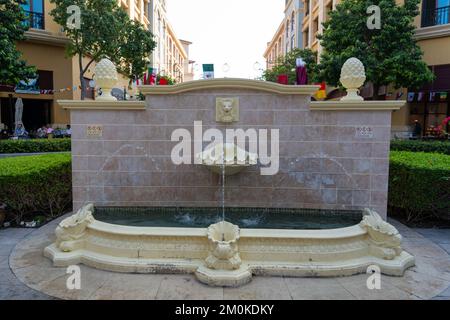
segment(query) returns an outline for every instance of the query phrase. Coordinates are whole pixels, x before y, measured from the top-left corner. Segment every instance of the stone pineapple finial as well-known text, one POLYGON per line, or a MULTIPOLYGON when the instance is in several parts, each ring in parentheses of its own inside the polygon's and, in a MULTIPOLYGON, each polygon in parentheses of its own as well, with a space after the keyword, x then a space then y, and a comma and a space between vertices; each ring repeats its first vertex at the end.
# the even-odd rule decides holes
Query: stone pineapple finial
POLYGON ((95 74, 94 78, 96 85, 102 89, 102 95, 97 97, 97 100, 102 101, 116 101, 117 99, 111 95, 111 90, 118 81, 117 72, 115 65, 108 59, 104 58, 96 66, 94 70, 95 74))
POLYGON ((341 71, 340 81, 346 90, 348 94, 340 100, 343 101, 362 101, 363 99, 359 94, 359 88, 364 85, 366 79, 365 70, 364 66, 360 60, 354 57, 347 59, 342 68, 341 71))

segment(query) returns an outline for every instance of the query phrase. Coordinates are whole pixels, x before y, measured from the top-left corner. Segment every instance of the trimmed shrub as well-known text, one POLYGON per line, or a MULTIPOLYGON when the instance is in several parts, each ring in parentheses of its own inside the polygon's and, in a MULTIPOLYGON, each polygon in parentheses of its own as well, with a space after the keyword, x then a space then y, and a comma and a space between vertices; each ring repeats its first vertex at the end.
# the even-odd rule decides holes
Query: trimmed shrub
POLYGON ((450 141, 432 141, 410 140, 391 140, 391 151, 401 151, 424 152, 429 152, 445 154, 450 155, 450 141))
POLYGON ((395 212, 403 214, 406 220, 411 222, 418 221, 433 217, 450 221, 450 156, 436 153, 408 152, 406 151, 392 151, 390 157, 389 196, 388 204, 395 212))
POLYGON ((8 214, 11 214, 16 223, 20 223, 24 217, 35 216, 45 216, 49 218, 53 218, 65 212, 71 205, 72 197, 71 174, 71 156, 68 152, 59 154, 54 154, 6 158, 0 159, 0 202, 7 205, 8 214))
POLYGON ((0 140, 0 153, 29 153, 52 152, 64 152, 71 151, 71 139, 67 138, 61 139, 41 139, 7 140, 0 140))

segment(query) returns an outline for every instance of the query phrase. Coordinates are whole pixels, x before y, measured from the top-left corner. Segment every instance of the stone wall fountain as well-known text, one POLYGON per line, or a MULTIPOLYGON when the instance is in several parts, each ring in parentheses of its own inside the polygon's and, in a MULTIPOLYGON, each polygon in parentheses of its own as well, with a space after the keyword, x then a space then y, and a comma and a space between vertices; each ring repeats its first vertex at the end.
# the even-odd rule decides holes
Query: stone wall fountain
POLYGON ((401 248, 401 236, 393 226, 386 222, 390 129, 391 112, 404 105, 404 101, 362 101, 358 94, 358 88, 364 81, 364 66, 353 58, 342 71, 342 81, 350 93, 340 101, 311 102, 310 96, 317 90, 318 86, 286 86, 267 82, 239 79, 219 79, 195 81, 169 86, 144 86, 140 88, 147 101, 58 101, 62 106, 71 110, 74 208, 77 214, 62 221, 56 230, 56 241, 43 252, 57 267, 83 263, 97 268, 121 272, 156 273, 194 273, 200 281, 211 285, 236 286, 248 283, 253 275, 320 276, 343 276, 366 272, 368 266, 376 264, 384 274, 401 276, 406 269, 414 265, 414 258, 401 248), (279 135, 279 169, 274 175, 260 175, 268 165, 259 145, 257 153, 233 142, 221 142, 209 148, 196 147, 195 141, 201 140, 209 128, 224 132, 229 129, 252 129, 279 135), (171 156, 174 146, 182 140, 174 133, 178 129, 192 139, 190 163, 173 163, 171 156), (135 223, 139 216, 143 225, 135 223))

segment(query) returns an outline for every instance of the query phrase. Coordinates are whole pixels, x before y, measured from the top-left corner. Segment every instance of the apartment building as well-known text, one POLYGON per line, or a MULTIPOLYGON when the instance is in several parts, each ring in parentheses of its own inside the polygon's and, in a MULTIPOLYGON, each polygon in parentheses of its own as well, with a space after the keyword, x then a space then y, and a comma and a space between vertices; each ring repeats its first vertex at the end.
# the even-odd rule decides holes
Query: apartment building
MULTIPOLYGON (((411 126, 415 120, 419 121, 424 129, 439 125, 445 117, 450 116, 450 0, 422 0, 419 6, 420 12, 414 22, 416 29, 415 37, 424 54, 423 59, 434 73, 436 77, 434 82, 426 85, 419 89, 413 91, 406 88, 402 91, 402 100, 408 98, 407 106, 393 113, 392 122, 393 136, 406 137, 410 134, 411 126)), ((287 53, 293 48, 308 48, 318 53, 318 63, 323 49, 316 36, 324 31, 322 23, 328 20, 330 13, 341 0, 285 0, 285 16, 273 38, 268 44, 264 56, 267 62, 267 67, 271 68, 278 57, 287 53), (292 17, 296 17, 297 21, 291 27, 292 17), (291 41, 292 37, 297 42, 291 41)), ((395 91, 386 99, 392 99, 399 96, 395 91)), ((404 0, 396 0, 397 4, 402 4, 404 0)))
POLYGON ((157 44, 156 48, 150 58, 151 64, 152 67, 162 74, 170 76, 178 82, 183 82, 193 78, 193 72, 191 75, 192 66, 193 62, 189 60, 188 53, 191 42, 178 39, 173 28, 170 23, 167 17, 167 0, 149 0, 149 17, 151 32, 154 34, 157 44))
POLYGON ((77 99, 81 96, 79 90, 73 90, 74 86, 78 86, 79 74, 75 59, 67 59, 65 55, 65 47, 67 40, 60 26, 54 22, 49 13, 55 7, 47 0, 31 0, 23 6, 27 19, 25 23, 29 24, 30 28, 26 33, 26 40, 17 43, 17 48, 29 65, 37 67, 38 81, 34 87, 16 91, 14 87, 0 86, 0 98, 1 114, 0 121, 3 127, 13 128, 14 118, 13 106, 17 98, 22 98, 24 104, 23 121, 26 129, 31 129, 48 124, 64 126, 69 122, 69 112, 63 109, 58 105, 57 100, 62 99, 77 99))
MULTIPOLYGON (((17 98, 22 98, 24 104, 23 121, 25 128, 29 130, 45 125, 50 124, 54 127, 65 127, 70 121, 69 112, 61 108, 57 101, 63 99, 80 99, 78 57, 66 59, 65 50, 67 39, 62 31, 62 27, 55 22, 49 14, 55 6, 48 0, 29 0, 23 7, 27 17, 25 23, 29 24, 30 28, 25 35, 27 40, 17 43, 17 47, 28 64, 37 67, 38 81, 33 87, 16 89, 13 87, 0 85, 0 128, 12 128, 14 120, 14 105, 17 98)), ((155 9, 160 8, 163 15, 161 22, 165 24, 158 35, 164 34, 158 42, 157 52, 161 53, 160 70, 182 82, 185 78, 187 56, 188 45, 178 40, 165 15, 165 0, 117 0, 119 6, 127 12, 130 18, 140 22, 149 30, 155 32, 155 27, 159 25, 153 20, 155 9)), ((95 64, 93 63, 85 75, 85 81, 87 85, 92 79, 95 64)), ((123 78, 118 82, 118 87, 122 88, 128 84, 128 80, 123 78)), ((94 99, 94 92, 88 85, 87 98, 94 99)), ((150 59, 154 59, 154 53, 150 59)))
POLYGON ((295 48, 299 48, 303 47, 303 40, 300 27, 303 20, 304 14, 303 8, 304 4, 302 0, 285 0, 284 18, 281 22, 271 41, 267 43, 267 47, 264 53, 264 56, 266 60, 266 66, 268 70, 273 67, 279 57, 283 56, 291 50, 295 48))
MULTIPOLYGON (((407 137, 411 130, 411 126, 417 119, 423 128, 422 134, 434 127, 441 125, 443 120, 450 115, 450 0, 422 0, 420 7, 420 14, 416 18, 414 22, 417 28, 415 33, 415 37, 424 54, 423 59, 435 75, 435 80, 431 83, 425 85, 421 88, 414 90, 405 90, 404 94, 407 96, 408 105, 393 114, 392 122, 394 135, 398 137, 407 137)), ((448 125, 446 131, 450 129, 448 125)))

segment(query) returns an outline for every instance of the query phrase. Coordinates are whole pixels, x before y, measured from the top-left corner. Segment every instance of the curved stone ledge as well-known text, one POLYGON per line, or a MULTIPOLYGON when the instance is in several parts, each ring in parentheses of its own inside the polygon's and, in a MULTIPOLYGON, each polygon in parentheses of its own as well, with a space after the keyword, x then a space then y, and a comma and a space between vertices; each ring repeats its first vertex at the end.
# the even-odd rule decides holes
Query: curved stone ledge
POLYGON ((389 110, 391 111, 398 110, 403 107, 406 103, 406 101, 398 100, 384 100, 382 101, 312 101, 310 105, 310 110, 313 111, 384 111, 389 110))
POLYGON ((57 102, 63 109, 76 110, 114 110, 118 111, 123 110, 145 110, 146 106, 145 101, 106 101, 84 100, 57 100, 57 102))
POLYGON ((184 93, 202 90, 219 89, 243 89, 259 91, 278 94, 301 95, 312 95, 321 87, 316 85, 303 85, 299 86, 287 85, 283 85, 273 82, 254 80, 230 78, 222 78, 220 79, 198 80, 181 83, 173 85, 161 86, 152 86, 148 85, 139 87, 139 90, 145 95, 163 95, 184 93))

